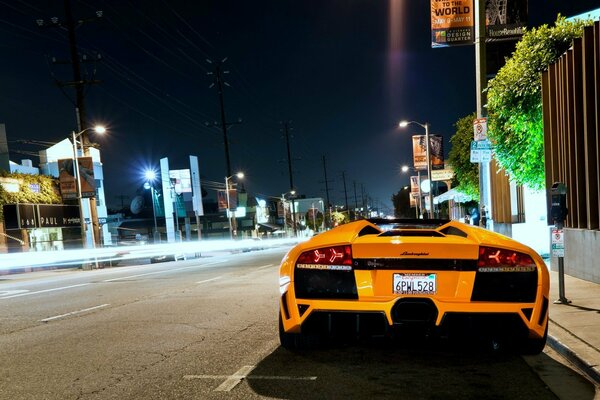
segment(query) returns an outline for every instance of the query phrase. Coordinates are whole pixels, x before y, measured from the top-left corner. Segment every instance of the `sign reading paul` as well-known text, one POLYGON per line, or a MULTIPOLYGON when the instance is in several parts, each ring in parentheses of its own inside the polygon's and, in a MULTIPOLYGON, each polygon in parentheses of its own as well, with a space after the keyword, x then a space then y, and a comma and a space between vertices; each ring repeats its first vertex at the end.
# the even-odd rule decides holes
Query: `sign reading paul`
POLYGON ((463 45, 472 44, 474 40, 474 13, 473 0, 431 0, 431 23, 432 47, 445 47, 455 45, 463 45))

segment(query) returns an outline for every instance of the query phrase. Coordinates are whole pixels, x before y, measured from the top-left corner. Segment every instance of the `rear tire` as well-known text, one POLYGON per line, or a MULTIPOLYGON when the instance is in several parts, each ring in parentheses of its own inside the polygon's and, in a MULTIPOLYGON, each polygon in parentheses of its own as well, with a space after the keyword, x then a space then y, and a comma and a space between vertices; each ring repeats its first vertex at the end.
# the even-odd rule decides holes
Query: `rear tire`
POLYGON ((310 346, 310 342, 309 338, 305 335, 301 333, 291 333, 285 332, 282 319, 281 313, 279 313, 279 335, 280 343, 282 347, 289 350, 293 350, 308 349, 310 346))
POLYGON ((546 345, 548 333, 548 320, 547 322, 545 331, 543 337, 539 338, 528 338, 523 341, 521 347, 521 354, 528 355, 536 355, 541 353, 546 345))
POLYGON ((295 349, 295 334, 285 332, 283 325, 281 313, 279 313, 279 337, 281 346, 285 348, 290 350, 295 349))

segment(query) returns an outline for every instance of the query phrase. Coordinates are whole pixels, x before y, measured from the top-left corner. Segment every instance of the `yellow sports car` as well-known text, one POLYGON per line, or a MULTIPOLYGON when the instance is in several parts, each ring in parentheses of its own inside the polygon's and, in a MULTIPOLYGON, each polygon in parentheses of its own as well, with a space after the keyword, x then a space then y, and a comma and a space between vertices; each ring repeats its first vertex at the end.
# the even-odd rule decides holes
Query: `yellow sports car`
POLYGON ((549 274, 543 260, 535 251, 505 236, 474 226, 447 220, 361 220, 332 229, 296 246, 284 257, 280 269, 280 300, 279 333, 282 346, 288 348, 306 347, 316 337, 330 337, 400 336, 414 333, 447 337, 469 337, 484 339, 494 347, 505 346, 531 355, 543 351, 547 336, 549 293, 549 274))

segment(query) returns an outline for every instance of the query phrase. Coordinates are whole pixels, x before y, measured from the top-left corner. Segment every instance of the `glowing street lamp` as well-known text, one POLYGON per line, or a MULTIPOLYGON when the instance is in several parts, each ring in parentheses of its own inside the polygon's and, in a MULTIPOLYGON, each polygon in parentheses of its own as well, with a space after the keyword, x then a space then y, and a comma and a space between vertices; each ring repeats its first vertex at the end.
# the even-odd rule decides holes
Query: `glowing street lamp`
MULTIPOLYGON (((244 178, 244 172, 237 172, 236 174, 225 178, 225 185, 227 204, 227 214, 229 222, 230 238, 233 239, 234 237, 234 233, 237 229, 237 221, 235 215, 235 210, 233 211, 230 210, 230 194, 229 196, 230 179, 236 176, 239 180, 244 178), (233 218, 231 217, 233 213, 233 218)), ((238 235, 236 231, 236 236, 238 235)))
MULTIPOLYGON (((425 130, 426 153, 427 173, 428 179, 431 185, 432 179, 431 172, 430 144, 429 139, 429 127, 428 123, 422 124, 418 122, 412 121, 408 121, 404 120, 399 123, 399 128, 404 128, 411 124, 415 124, 420 126, 424 128, 425 130)), ((430 185, 428 196, 429 212, 429 218, 433 218, 433 202, 432 189, 430 185)))
MULTIPOLYGON (((80 209, 80 225, 82 241, 82 247, 86 240, 86 230, 83 210, 82 191, 79 164, 77 154, 77 139, 87 131, 93 131, 99 134, 104 134, 106 130, 105 126, 98 125, 93 127, 85 129, 77 133, 72 130, 73 160, 74 158, 75 168, 74 175, 76 179, 77 197, 80 209)), ((91 221, 92 225, 91 229, 92 243, 92 247, 95 247, 95 243, 93 221, 91 221)), ((80 141, 81 145, 81 153, 84 154, 84 149, 83 142, 80 141)), ((90 217, 92 213, 90 208, 90 217)))
POLYGON ((153 236, 154 242, 157 242, 157 235, 160 243, 160 237, 158 235, 157 222, 155 206, 155 198, 154 183, 156 179, 156 172, 153 170, 146 170, 144 176, 145 174, 146 181, 144 185, 144 189, 151 189, 151 196, 153 213, 154 225, 154 231, 153 236))

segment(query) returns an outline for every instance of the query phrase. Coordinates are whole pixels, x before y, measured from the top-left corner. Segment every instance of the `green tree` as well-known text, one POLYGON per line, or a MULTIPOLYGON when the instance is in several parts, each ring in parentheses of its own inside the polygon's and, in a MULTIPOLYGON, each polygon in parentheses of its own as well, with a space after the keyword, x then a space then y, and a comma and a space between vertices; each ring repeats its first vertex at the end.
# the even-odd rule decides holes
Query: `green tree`
POLYGON ((450 140, 451 146, 448 161, 453 167, 455 174, 453 185, 456 189, 475 198, 479 198, 479 175, 478 164, 470 162, 470 146, 473 139, 473 121, 476 117, 475 113, 459 119, 454 125, 457 130, 450 140))
POLYGON ((391 199, 394 207, 394 214, 396 218, 415 218, 415 211, 410 209, 410 191, 408 187, 406 189, 404 188, 400 189, 397 193, 392 195, 391 199))
POLYGON ((570 22, 559 15, 554 26, 543 25, 526 32, 516 47, 515 51, 498 73, 488 84, 488 118, 489 136, 495 146, 495 155, 499 165, 507 171, 515 182, 527 185, 534 189, 544 188, 543 129, 541 87, 541 72, 545 70, 553 63, 571 46, 573 39, 582 36, 584 26, 591 24, 591 21, 582 21, 570 22))

